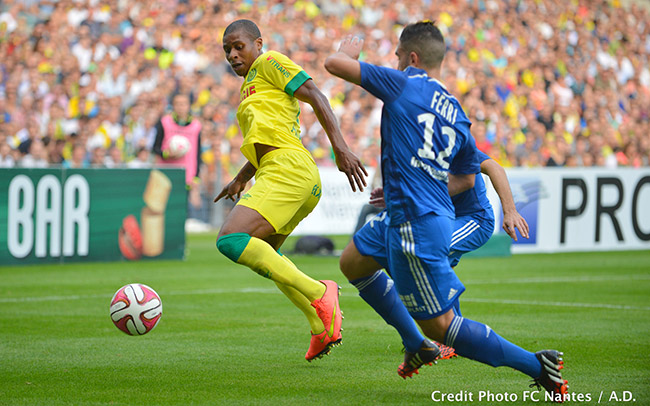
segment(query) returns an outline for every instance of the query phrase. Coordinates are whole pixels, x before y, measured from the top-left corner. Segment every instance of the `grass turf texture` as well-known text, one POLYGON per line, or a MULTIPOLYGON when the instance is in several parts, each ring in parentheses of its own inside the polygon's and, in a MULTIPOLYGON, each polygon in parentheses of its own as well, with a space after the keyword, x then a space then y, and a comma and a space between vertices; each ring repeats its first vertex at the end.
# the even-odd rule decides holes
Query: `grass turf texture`
MULTIPOLYGON (((528 390, 528 377, 508 368, 493 368, 458 357, 424 369, 411 380, 402 380, 395 372, 403 357, 399 336, 366 305, 339 272, 337 257, 291 256, 295 263, 314 278, 335 280, 343 286, 341 304, 345 313, 343 345, 321 360, 308 363, 303 358, 309 342, 309 328, 302 314, 272 284, 244 267, 233 264, 215 250, 213 234, 188 237, 188 259, 183 261, 98 263, 0 268, 0 405, 57 405, 304 404, 432 404, 432 391, 472 393, 474 402, 453 402, 457 404, 500 404, 477 400, 481 391, 516 394, 519 400, 508 404, 539 404, 532 401, 522 402, 523 392, 528 390), (154 331, 143 337, 129 337, 113 326, 108 314, 109 300, 119 287, 136 281, 153 287, 163 297, 163 318, 154 331)), ((461 301, 464 316, 490 324, 499 334, 532 351, 551 347, 565 352, 565 377, 569 380, 570 391, 590 395, 595 405, 602 390, 604 404, 614 392, 631 391, 638 405, 650 404, 650 251, 639 252, 521 255, 505 258, 464 259, 456 270, 468 288, 461 301)), ((337 249, 348 239, 339 238, 337 249)))

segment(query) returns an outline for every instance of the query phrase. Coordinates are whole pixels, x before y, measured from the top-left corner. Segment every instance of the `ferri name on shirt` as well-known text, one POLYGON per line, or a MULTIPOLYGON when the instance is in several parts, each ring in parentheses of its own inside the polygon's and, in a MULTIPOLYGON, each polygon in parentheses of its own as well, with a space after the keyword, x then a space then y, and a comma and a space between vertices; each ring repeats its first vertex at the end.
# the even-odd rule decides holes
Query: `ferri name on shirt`
POLYGON ((433 110, 439 115, 447 120, 451 125, 455 124, 458 112, 458 109, 454 106, 449 97, 439 91, 435 91, 432 98, 430 108, 433 110))

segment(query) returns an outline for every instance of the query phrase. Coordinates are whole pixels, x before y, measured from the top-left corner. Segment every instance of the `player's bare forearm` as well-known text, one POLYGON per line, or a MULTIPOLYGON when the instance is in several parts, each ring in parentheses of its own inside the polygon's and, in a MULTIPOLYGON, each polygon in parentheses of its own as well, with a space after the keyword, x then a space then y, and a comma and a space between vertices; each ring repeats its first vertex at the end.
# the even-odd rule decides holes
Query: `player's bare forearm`
POLYGON ((475 174, 459 174, 455 175, 453 174, 449 174, 448 192, 450 196, 454 196, 470 189, 474 187, 475 179, 475 174))
POLYGON ((309 80, 293 93, 298 99, 311 105, 321 125, 325 131, 331 143, 334 152, 337 153, 349 149, 340 132, 336 118, 330 106, 329 102, 322 92, 316 87, 312 80, 309 80))
POLYGON ((363 45, 363 41, 356 37, 349 36, 342 41, 337 52, 329 56, 325 61, 324 66, 327 71, 333 75, 355 84, 359 85, 361 82, 361 70, 358 58, 363 45))
POLYGON ((500 199, 503 211, 503 228, 510 237, 517 241, 516 229, 518 229, 521 235, 525 238, 529 238, 529 227, 525 219, 517 212, 511 190, 505 170, 495 161, 491 159, 487 159, 481 163, 481 171, 489 177, 500 199))
POLYGON ((505 171, 497 162, 492 159, 487 159, 481 163, 481 172, 487 175, 490 179, 500 199, 504 213, 509 212, 516 212, 516 208, 507 177, 505 171))
POLYGON ((255 174, 256 173, 256 169, 253 164, 248 161, 247 161, 245 165, 241 168, 236 178, 240 181, 244 183, 248 182, 255 174))
POLYGON ((365 177, 369 175, 358 158, 349 149, 339 129, 336 118, 327 99, 311 80, 308 80, 300 87, 295 91, 294 96, 300 100, 311 105, 321 125, 325 131, 331 143, 336 158, 337 168, 346 174, 349 180, 352 190, 355 191, 357 186, 361 192, 366 184, 365 177))
POLYGON ((224 197, 234 201, 239 198, 242 192, 245 188, 248 181, 254 176, 256 172, 256 168, 249 162, 247 162, 231 182, 223 188, 221 192, 215 197, 214 201, 215 203, 224 197))

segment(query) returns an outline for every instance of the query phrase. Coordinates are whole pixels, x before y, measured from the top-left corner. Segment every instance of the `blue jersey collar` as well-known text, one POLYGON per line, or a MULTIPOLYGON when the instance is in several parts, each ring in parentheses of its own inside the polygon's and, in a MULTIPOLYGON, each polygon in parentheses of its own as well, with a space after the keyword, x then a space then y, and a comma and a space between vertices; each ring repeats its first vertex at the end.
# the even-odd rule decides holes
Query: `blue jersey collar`
POLYGON ((445 91, 448 91, 446 85, 438 80, 438 79, 432 77, 430 78, 427 73, 425 70, 411 66, 408 66, 404 71, 407 75, 409 78, 418 77, 425 77, 430 79, 427 80, 432 81, 434 81, 440 85, 445 91))
POLYGON ((409 76, 421 75, 428 76, 426 71, 422 69, 411 66, 409 66, 403 71, 409 76))

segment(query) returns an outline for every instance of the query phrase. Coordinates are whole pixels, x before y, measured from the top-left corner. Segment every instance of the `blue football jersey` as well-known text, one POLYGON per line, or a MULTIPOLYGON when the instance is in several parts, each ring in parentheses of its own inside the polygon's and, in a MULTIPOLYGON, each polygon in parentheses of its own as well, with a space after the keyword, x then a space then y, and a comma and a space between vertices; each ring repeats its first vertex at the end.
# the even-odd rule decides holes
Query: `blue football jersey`
POLYGON ((381 165, 385 200, 392 224, 396 225, 430 213, 455 218, 455 210, 448 192, 448 172, 456 174, 477 174, 481 169, 476 157, 477 151, 474 140, 470 133, 470 122, 459 103, 437 79, 428 77, 424 70, 410 67, 402 71, 361 62, 361 86, 383 102, 381 129, 381 165))
MULTIPOLYGON (((486 186, 480 171, 476 176, 474 188, 458 194, 452 197, 452 201, 455 207, 456 217, 464 216, 484 211, 492 212, 492 207, 486 194, 486 186)), ((477 154, 479 165, 484 161, 491 158, 487 155, 479 150, 477 154)))

